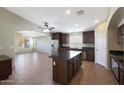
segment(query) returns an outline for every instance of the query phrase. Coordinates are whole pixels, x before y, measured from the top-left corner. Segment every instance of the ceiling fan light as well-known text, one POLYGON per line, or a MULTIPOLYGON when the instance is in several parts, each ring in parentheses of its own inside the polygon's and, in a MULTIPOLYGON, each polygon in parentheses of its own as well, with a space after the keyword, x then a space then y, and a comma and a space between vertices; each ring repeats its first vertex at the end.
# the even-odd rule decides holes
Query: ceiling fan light
POLYGON ((48 29, 43 29, 44 32, 50 32, 50 30, 48 29))

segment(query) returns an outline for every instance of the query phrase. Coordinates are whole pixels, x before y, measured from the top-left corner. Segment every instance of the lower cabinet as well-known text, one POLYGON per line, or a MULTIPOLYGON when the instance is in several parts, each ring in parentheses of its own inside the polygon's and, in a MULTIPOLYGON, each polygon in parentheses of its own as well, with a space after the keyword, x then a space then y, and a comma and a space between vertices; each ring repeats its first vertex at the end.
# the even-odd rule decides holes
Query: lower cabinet
POLYGON ((69 65, 68 63, 68 70, 67 68, 68 72, 68 81, 72 80, 73 76, 73 63, 72 61, 69 65))
POLYGON ((124 71, 122 72, 120 72, 120 85, 124 85, 124 71))
POLYGON ((6 56, 0 56, 0 80, 4 80, 8 78, 10 74, 11 76, 12 73, 12 59, 6 56))
POLYGON ((68 83, 67 74, 68 73, 67 70, 68 72, 67 67, 68 66, 67 63, 63 60, 57 59, 53 59, 53 80, 58 83, 63 84, 67 84, 68 83))
POLYGON ((71 59, 67 61, 59 59, 56 58, 56 60, 54 57, 53 62, 53 80, 58 83, 63 84, 69 84, 70 82, 79 70, 81 65, 82 57, 82 53, 78 55, 71 59))
POLYGON ((87 49, 86 52, 86 60, 89 61, 94 61, 95 59, 95 50, 93 49, 87 49))

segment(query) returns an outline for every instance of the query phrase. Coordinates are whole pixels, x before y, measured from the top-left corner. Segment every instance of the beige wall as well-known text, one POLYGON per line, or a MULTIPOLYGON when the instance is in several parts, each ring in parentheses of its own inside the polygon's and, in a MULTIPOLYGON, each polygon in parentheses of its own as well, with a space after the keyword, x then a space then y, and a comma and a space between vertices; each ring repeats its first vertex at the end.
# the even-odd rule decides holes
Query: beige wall
POLYGON ((118 37, 118 33, 117 29, 109 29, 108 32, 108 50, 121 50, 122 52, 123 49, 123 47, 120 43, 119 45, 118 37))
POLYGON ((15 35, 16 31, 31 30, 29 31, 33 30, 37 31, 38 30, 36 25, 18 16, 11 12, 10 12, 7 10, 3 8, 0 8, 0 55, 4 55, 3 54, 7 55, 11 57, 14 57, 15 43, 15 35))
POLYGON ((51 52, 51 37, 49 36, 42 36, 44 37, 39 37, 35 38, 35 50, 42 53, 48 53, 50 56, 51 52))
POLYGON ((106 31, 107 23, 105 20, 104 22, 100 23, 95 29, 95 31, 100 32, 105 32, 106 31))
MULTIPOLYGON (((108 51, 110 48, 115 49, 116 48, 118 49, 120 48, 120 46, 118 47, 118 45, 117 46, 116 45, 113 46, 113 44, 117 44, 115 42, 111 42, 110 38, 111 39, 114 38, 115 39, 113 36, 115 36, 116 33, 115 32, 108 32, 108 29, 107 28, 108 28, 109 23, 113 15, 118 8, 118 7, 112 7, 110 8, 107 19, 103 22, 96 26, 96 28, 95 28, 95 34, 96 32, 104 32, 105 33, 105 37, 106 37, 105 59, 107 62, 104 62, 107 63, 107 68, 109 68, 110 65, 109 65, 109 51, 108 51), (111 33, 113 33, 112 35, 111 33), (113 47, 113 48, 112 47, 113 47)), ((117 38, 116 38, 117 39, 117 38)), ((117 40, 116 40, 117 41, 117 40)))

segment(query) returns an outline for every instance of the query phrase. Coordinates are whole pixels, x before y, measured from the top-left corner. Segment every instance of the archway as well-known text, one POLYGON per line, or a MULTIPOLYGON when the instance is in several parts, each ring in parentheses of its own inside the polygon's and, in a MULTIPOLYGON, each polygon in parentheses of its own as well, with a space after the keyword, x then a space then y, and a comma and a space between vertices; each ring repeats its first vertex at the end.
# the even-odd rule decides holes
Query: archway
POLYGON ((110 67, 110 51, 123 51, 123 44, 119 44, 119 39, 117 38, 119 38, 118 34, 119 34, 118 28, 123 24, 124 24, 124 8, 122 7, 119 8, 115 11, 110 19, 109 23, 108 21, 107 32, 107 61, 108 65, 107 63, 108 67, 110 67))

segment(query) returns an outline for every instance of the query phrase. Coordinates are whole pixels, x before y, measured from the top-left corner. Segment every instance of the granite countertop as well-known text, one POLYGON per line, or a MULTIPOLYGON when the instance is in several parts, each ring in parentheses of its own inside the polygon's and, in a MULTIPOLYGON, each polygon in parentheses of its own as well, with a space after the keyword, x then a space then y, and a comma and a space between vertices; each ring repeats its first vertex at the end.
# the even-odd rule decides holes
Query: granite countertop
POLYGON ((124 51, 118 51, 110 50, 110 53, 112 57, 113 57, 120 62, 124 62, 124 51))
POLYGON ((69 46, 60 46, 63 48, 69 48, 71 50, 84 51, 86 51, 88 49, 94 49, 94 47, 87 47, 77 48, 73 48, 69 46))
POLYGON ((10 60, 13 59, 5 55, 0 55, 0 62, 7 60, 10 60))
POLYGON ((56 51, 52 52, 51 56, 49 57, 54 58, 58 58, 62 60, 66 60, 67 61, 80 54, 81 53, 83 52, 79 51, 68 50, 66 51, 56 51))

